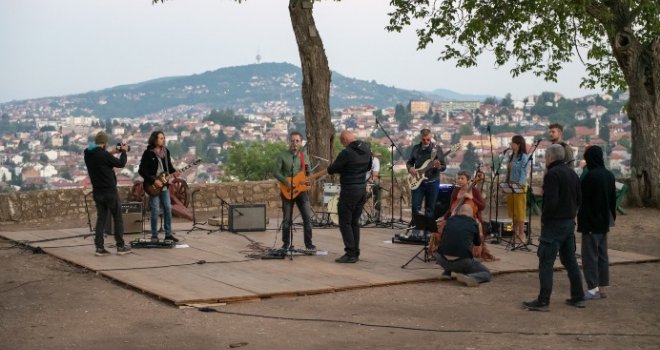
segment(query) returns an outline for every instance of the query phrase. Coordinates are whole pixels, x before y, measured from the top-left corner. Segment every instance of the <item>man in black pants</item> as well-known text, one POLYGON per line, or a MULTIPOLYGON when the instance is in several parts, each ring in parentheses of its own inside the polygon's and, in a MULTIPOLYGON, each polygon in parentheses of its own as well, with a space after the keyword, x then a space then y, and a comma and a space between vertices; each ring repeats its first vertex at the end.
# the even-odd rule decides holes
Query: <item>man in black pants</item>
POLYGON ((581 191, 579 179, 576 173, 564 163, 565 155, 564 147, 558 144, 554 144, 547 148, 545 158, 547 171, 543 181, 543 203, 541 220, 542 226, 539 247, 537 253, 539 261, 539 269, 540 291, 536 300, 522 303, 529 311, 548 311, 552 291, 554 263, 559 252, 561 264, 566 268, 569 279, 571 298, 566 300, 567 304, 580 308, 584 308, 584 296, 582 286, 582 280, 575 253, 576 244, 574 231, 575 227, 575 219, 578 208, 581 204, 581 191))
POLYGON ((443 279, 450 279, 454 277, 461 282, 470 287, 475 287, 482 283, 490 281, 491 277, 491 273, 486 267, 473 257, 472 250, 472 246, 480 246, 481 242, 478 225, 473 216, 473 209, 467 205, 462 205, 457 210, 457 214, 448 218, 445 226, 439 246, 438 252, 434 255, 438 264, 444 269, 443 279))
POLYGON ((93 197, 95 202, 97 213, 97 218, 95 230, 95 236, 96 256, 106 256, 111 254, 104 247, 104 239, 103 234, 106 223, 107 213, 110 212, 114 220, 114 235, 118 255, 123 255, 131 252, 130 247, 126 246, 122 236, 124 232, 120 201, 117 189, 117 181, 113 168, 122 168, 126 165, 127 159, 126 151, 128 150, 128 146, 124 144, 117 148, 113 148, 108 152, 106 149, 108 141, 108 136, 103 132, 99 132, 95 138, 95 144, 90 145, 84 152, 84 159, 93 188, 93 197), (113 155, 120 153, 119 159, 113 155))
POLYGON ((605 287, 609 285, 609 262, 607 248, 607 236, 610 226, 613 226, 616 218, 616 195, 615 178, 613 174, 605 168, 602 149, 597 146, 591 146, 584 152, 584 157, 588 171, 581 181, 581 190, 584 199, 578 213, 578 231, 582 233, 582 260, 584 277, 588 288, 585 294, 585 300, 593 300, 606 298, 605 287))
POLYGON ((345 148, 340 152, 335 160, 327 169, 329 174, 340 174, 340 180, 341 188, 338 206, 339 225, 345 247, 345 254, 334 261, 338 263, 356 263, 359 259, 360 251, 359 247, 360 235, 359 219, 361 215, 366 198, 366 173, 370 170, 372 165, 370 148, 368 144, 355 138, 351 132, 344 130, 340 136, 340 141, 345 148))

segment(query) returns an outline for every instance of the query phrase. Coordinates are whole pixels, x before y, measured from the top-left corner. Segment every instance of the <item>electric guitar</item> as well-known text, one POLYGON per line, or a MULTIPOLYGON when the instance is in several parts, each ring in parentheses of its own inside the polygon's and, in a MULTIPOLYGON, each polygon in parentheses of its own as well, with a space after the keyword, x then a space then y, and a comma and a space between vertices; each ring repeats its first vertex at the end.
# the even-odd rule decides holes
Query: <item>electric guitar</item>
POLYGON ((317 178, 323 176, 327 174, 327 170, 320 171, 308 177, 305 175, 305 171, 303 170, 292 177, 287 177, 287 184, 279 183, 280 190, 283 196, 288 200, 292 200, 296 198, 300 193, 305 192, 311 189, 311 183, 317 178), (291 183, 294 186, 290 189, 288 188, 291 183))
MULTIPOLYGON (((162 184, 161 186, 156 186, 155 182, 149 186, 145 186, 144 189, 147 194, 151 196, 157 196, 162 192, 163 188, 169 186, 169 181, 171 174, 164 171, 157 175, 156 180, 160 180, 162 184)), ((196 160, 178 171, 182 173, 192 167, 202 162, 201 158, 196 160)))
MULTIPOLYGON (((423 181, 427 179, 425 172, 432 167, 436 156, 432 156, 430 159, 425 161, 419 168, 415 168, 416 172, 416 175, 408 174, 407 180, 410 188, 412 190, 419 188, 423 181)), ((451 146, 450 150, 443 154, 443 158, 447 157, 447 156, 456 152, 462 148, 462 144, 458 143, 451 146)))

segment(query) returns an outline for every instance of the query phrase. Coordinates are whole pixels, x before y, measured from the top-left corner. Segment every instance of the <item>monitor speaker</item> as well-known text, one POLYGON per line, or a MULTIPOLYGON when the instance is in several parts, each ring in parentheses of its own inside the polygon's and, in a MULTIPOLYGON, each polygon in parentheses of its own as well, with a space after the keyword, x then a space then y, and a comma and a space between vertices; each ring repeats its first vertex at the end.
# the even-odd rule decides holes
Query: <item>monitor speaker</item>
MULTIPOLYGON (((143 202, 121 202, 121 210, 124 228, 124 233, 142 233, 143 227, 143 217, 142 213, 143 209, 143 202)), ((108 212, 106 222, 106 234, 110 235, 114 234, 114 221, 110 212, 108 212)))
POLYGON ((266 208, 265 204, 243 204, 241 205, 229 204, 229 212, 228 225, 229 231, 235 232, 266 231, 266 208))

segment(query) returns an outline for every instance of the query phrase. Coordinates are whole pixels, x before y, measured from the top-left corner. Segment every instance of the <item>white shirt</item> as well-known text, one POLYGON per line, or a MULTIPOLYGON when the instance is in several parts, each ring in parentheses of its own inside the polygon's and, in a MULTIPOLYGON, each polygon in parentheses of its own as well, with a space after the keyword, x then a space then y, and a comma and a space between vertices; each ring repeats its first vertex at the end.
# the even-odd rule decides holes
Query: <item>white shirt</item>
MULTIPOLYGON (((370 171, 366 173, 366 179, 369 180, 372 176, 374 172, 379 173, 380 171, 380 162, 378 158, 376 157, 372 157, 372 166, 370 171)), ((378 179, 372 179, 372 181, 376 181, 378 179)))

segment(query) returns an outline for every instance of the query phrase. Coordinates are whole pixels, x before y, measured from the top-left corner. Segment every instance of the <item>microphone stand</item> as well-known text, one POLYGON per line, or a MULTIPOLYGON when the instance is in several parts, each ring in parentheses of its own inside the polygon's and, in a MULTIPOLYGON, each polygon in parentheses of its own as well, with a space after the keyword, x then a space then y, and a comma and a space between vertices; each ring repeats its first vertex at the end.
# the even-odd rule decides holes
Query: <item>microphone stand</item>
POLYGON ((201 222, 197 222, 196 217, 195 195, 201 191, 197 189, 191 193, 192 210, 193 222, 192 226, 190 230, 188 230, 186 234, 188 234, 194 230, 207 231, 209 235, 210 234, 216 230, 201 227, 202 225, 206 225, 208 221, 201 222))
MULTIPOLYGON (((491 188, 494 180, 495 185, 494 189, 495 193, 496 203, 495 208, 495 227, 496 225, 495 243, 497 244, 501 243, 502 239, 502 225, 499 221, 499 203, 500 205, 499 197, 500 189, 499 191, 500 179, 500 175, 501 166, 503 162, 504 156, 508 150, 498 156, 498 161, 496 169, 493 174, 493 177, 491 181, 491 188)), ((492 221, 491 223, 491 229, 492 227, 492 221)), ((494 165, 494 158, 493 163, 494 165)))
MULTIPOLYGON (((529 155, 527 163, 531 164, 529 186, 528 190, 529 192, 527 198, 528 219, 527 245, 531 245, 537 247, 539 246, 533 243, 532 242, 532 223, 531 219, 532 215, 532 207, 534 199, 535 201, 534 194, 532 189, 534 166, 534 154, 538 147, 542 139, 538 139, 535 143, 533 148, 529 155)), ((525 163, 525 170, 527 166, 525 163)))
MULTIPOLYGON (((385 223, 385 227, 389 226, 392 229, 396 229, 394 225, 395 222, 394 217, 394 193, 393 188, 395 180, 394 171, 394 150, 396 150, 401 157, 404 157, 402 153, 378 119, 378 117, 375 117, 376 123, 378 126, 384 133, 387 138, 390 142, 390 152, 391 158, 390 171, 391 178, 390 191, 390 195, 391 217, 389 223, 385 223)), ((400 217, 399 222, 403 222, 402 217, 402 208, 403 192, 400 195, 400 217)))

